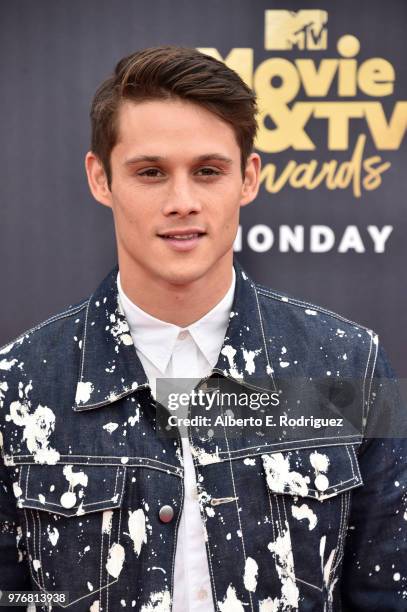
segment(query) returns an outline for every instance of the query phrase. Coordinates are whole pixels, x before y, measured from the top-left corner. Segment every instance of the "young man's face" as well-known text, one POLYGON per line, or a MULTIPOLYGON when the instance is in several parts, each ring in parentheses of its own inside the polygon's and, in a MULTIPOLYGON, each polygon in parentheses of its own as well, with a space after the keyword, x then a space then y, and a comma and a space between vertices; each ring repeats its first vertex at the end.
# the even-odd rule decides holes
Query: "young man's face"
POLYGON ((232 127, 201 106, 180 100, 154 100, 140 103, 124 102, 119 110, 118 125, 118 140, 111 153, 112 184, 109 191, 104 173, 99 162, 91 152, 87 157, 87 170, 92 191, 97 200, 113 209, 120 267, 141 278, 167 282, 178 285, 187 284, 232 265, 233 245, 238 226, 240 206, 247 204, 257 196, 260 161, 257 153, 249 157, 244 181, 241 172, 241 154, 232 127))

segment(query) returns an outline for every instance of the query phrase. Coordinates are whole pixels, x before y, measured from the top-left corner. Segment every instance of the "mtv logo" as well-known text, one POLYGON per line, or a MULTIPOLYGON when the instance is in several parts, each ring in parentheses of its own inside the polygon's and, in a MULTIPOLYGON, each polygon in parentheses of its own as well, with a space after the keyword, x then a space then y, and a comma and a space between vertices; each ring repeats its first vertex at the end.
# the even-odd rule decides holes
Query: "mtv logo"
POLYGON ((296 12, 287 10, 265 10, 265 50, 291 50, 294 46, 301 50, 322 50, 327 49, 327 30, 326 26, 328 18, 328 11, 316 10, 300 10, 296 12))

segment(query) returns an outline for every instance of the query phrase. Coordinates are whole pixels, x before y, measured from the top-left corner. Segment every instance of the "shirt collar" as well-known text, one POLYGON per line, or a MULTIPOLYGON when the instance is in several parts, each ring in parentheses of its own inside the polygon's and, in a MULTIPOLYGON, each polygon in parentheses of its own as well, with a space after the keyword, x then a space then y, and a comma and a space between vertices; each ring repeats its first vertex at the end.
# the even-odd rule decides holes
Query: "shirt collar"
POLYGON ((176 325, 154 317, 136 305, 124 292, 120 280, 120 271, 117 275, 117 286, 119 299, 124 313, 127 320, 136 349, 143 353, 162 373, 166 371, 176 343, 178 335, 181 331, 188 330, 196 344, 203 354, 211 367, 216 363, 228 324, 235 291, 236 275, 233 267, 233 273, 232 282, 226 294, 209 312, 186 328, 182 328, 176 325))

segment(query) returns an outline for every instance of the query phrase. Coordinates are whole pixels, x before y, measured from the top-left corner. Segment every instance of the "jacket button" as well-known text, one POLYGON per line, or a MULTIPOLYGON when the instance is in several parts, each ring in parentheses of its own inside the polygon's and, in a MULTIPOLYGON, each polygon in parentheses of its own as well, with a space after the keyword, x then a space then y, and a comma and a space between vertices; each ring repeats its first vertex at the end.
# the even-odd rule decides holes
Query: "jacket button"
POLYGON ((322 474, 318 474, 316 478, 315 479, 315 485, 318 490, 322 492, 323 492, 328 489, 329 485, 329 481, 327 477, 326 476, 322 474))
POLYGON ((174 513, 174 512, 173 508, 169 505, 165 505, 160 508, 159 512, 159 516, 160 520, 164 523, 168 523, 169 522, 173 519, 174 513))
POLYGON ((76 496, 74 492, 69 491, 64 493, 63 493, 60 498, 60 502, 63 507, 69 509, 74 507, 76 503, 76 496))

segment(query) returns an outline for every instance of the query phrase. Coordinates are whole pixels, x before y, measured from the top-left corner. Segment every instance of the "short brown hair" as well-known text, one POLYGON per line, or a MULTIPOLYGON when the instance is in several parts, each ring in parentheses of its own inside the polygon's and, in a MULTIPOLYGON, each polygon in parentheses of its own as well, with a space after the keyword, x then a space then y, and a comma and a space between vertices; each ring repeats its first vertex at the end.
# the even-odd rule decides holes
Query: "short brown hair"
POLYGON ((248 156, 252 151, 257 128, 256 117, 257 108, 255 94, 243 81, 236 72, 227 67, 224 63, 194 49, 175 46, 151 47, 134 53, 122 59, 117 63, 114 74, 102 83, 95 94, 91 108, 91 145, 93 153, 98 156, 104 167, 110 189, 112 177, 111 173, 110 154, 117 141, 117 120, 118 110, 122 101, 127 100, 138 102, 154 99, 178 98, 196 103, 204 107, 232 126, 241 152, 241 167, 243 176, 248 156))

